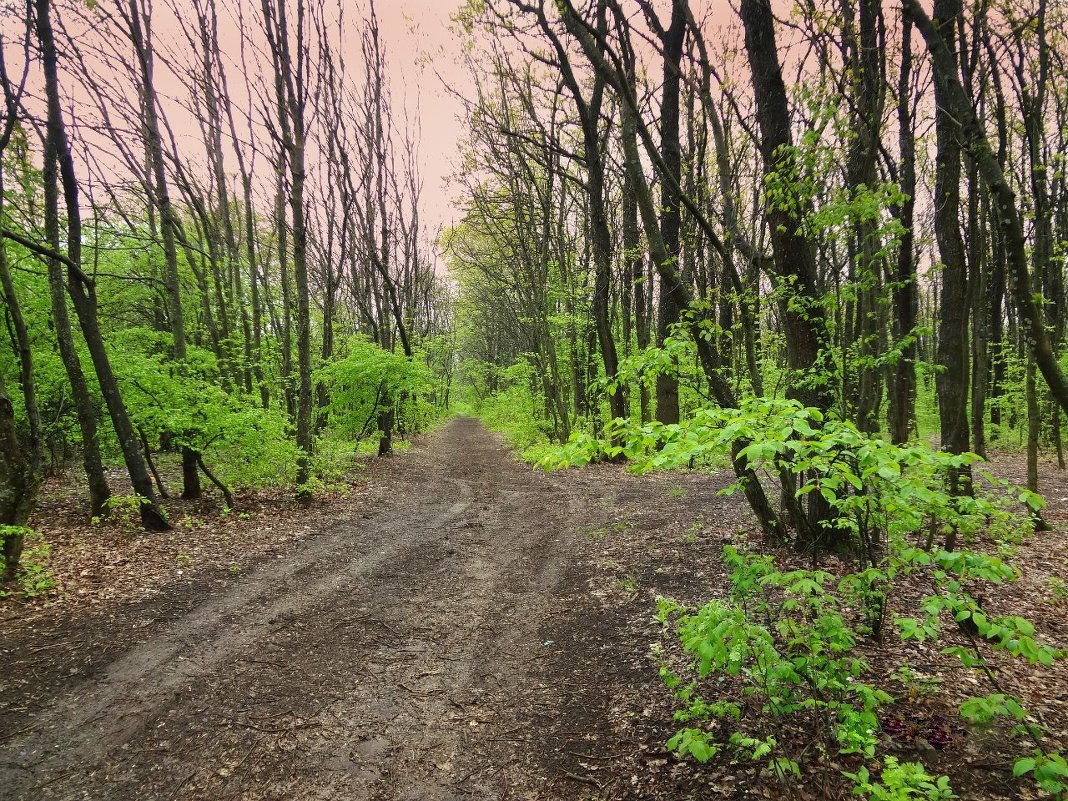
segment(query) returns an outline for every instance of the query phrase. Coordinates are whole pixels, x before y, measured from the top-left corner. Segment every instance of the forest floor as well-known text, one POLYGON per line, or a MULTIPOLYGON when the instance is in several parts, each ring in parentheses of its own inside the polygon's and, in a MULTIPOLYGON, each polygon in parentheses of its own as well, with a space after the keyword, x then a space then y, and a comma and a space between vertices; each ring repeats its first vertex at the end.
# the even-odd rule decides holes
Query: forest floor
MULTIPOLYGON (((633 477, 614 464, 544 475, 521 464, 477 421, 458 417, 402 455, 373 462, 345 494, 303 510, 282 499, 239 498, 239 514, 209 525, 190 507, 183 526, 165 535, 124 536, 111 527, 71 529, 61 515, 71 502, 54 492, 35 524, 51 542, 60 589, 35 601, 0 601, 0 799, 454 799, 536 799, 835 798, 842 794, 835 782, 788 792, 753 765, 696 766, 666 753, 673 702, 648 654, 653 642, 669 644, 652 618, 657 594, 694 604, 726 592, 721 545, 754 537, 743 500, 715 494, 728 480, 723 474, 677 473, 633 477)), ((1028 790, 1011 779, 1012 759, 995 742, 954 729, 932 756, 928 728, 946 726, 942 702, 921 699, 894 712, 912 727, 885 746, 906 758, 918 751, 967 798, 1025 797, 1028 790)), ((1043 474, 1054 530, 1023 546, 1024 578, 992 603, 1032 617, 1046 640, 1065 648, 1064 605, 1049 578, 1068 579, 1068 480, 1051 466, 1043 474)), ((1052 745, 1068 742, 1068 671, 1005 665, 1000 680, 1050 726, 1052 745)), ((934 675, 946 667, 937 651, 898 651, 890 654, 934 675)), ((1020 465, 1007 458, 1002 470, 1013 479, 1020 465)))

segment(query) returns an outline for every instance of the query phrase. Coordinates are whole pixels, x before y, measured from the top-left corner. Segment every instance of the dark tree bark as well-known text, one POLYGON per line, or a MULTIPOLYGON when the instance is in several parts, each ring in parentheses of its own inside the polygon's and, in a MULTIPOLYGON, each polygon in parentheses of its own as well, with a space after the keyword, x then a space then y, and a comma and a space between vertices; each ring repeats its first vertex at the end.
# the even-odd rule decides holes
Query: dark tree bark
MULTIPOLYGON (((663 61, 663 82, 661 95, 660 136, 664 175, 661 184, 660 230, 668 258, 675 261, 677 280, 682 280, 680 190, 682 170, 682 153, 680 129, 681 65, 687 22, 682 0, 673 0, 669 26, 665 30, 648 3, 642 3, 647 18, 660 38, 663 61)), ((663 424, 678 423, 680 418, 679 383, 676 375, 662 371, 656 378, 656 419, 663 424)), ((661 347, 683 312, 677 303, 678 292, 676 287, 667 285, 661 276, 657 315, 657 344, 661 347)))
POLYGON ((17 578, 24 541, 25 525, 34 506, 40 481, 40 471, 34 469, 32 455, 20 442, 16 426, 13 406, 0 379, 0 528, 0 539, 4 561, 4 569, 0 582, 6 584, 14 582, 17 578))
MULTIPOLYGON (((969 374, 968 335, 969 314, 967 265, 959 218, 961 207, 961 138, 959 120, 949 105, 949 82, 946 76, 935 70, 935 98, 936 160, 934 198, 934 225, 941 266, 941 292, 939 308, 939 333, 937 361, 941 369, 936 378, 942 448, 952 453, 963 453, 969 449, 968 400, 969 374)), ((961 0, 935 0, 934 19, 943 41, 947 42, 955 80, 958 64, 955 48, 957 22, 962 10, 961 0)), ((954 492, 970 492, 970 471, 963 471, 952 478, 954 492)))
POLYGON ((1031 282, 1024 231, 1015 194, 1008 182, 983 128, 978 121, 956 72, 954 55, 939 30, 916 0, 903 0, 906 11, 912 18, 923 37, 931 54, 934 69, 944 88, 944 100, 950 113, 962 124, 962 144, 978 164, 980 175, 990 191, 997 210, 998 226, 1005 245, 1009 286, 1015 301, 1018 319, 1025 332, 1028 347, 1054 398, 1063 411, 1068 411, 1068 383, 1058 363, 1051 338, 1046 330, 1043 309, 1035 301, 1030 290, 1031 282))
POLYGON ((57 160, 67 213, 67 276, 68 288, 123 455, 133 488, 139 497, 142 524, 146 530, 157 531, 169 528, 164 514, 157 503, 151 480, 138 444, 138 440, 119 390, 99 327, 94 282, 81 271, 80 263, 81 227, 78 186, 61 111, 56 48, 50 17, 50 0, 35 0, 35 21, 45 80, 48 112, 46 128, 48 147, 57 160))
MULTIPOLYGON (((38 411, 32 353, 28 332, 7 260, 6 242, 0 237, 0 293, 14 330, 19 362, 19 377, 29 425, 29 438, 26 442, 19 435, 12 405, 0 375, 0 543, 5 564, 0 583, 14 583, 17 579, 25 537, 25 526, 36 503, 41 478, 42 448, 40 417, 38 411)), ((4 60, 4 54, 0 51, 0 73, 7 117, 0 135, 0 221, 4 218, 4 193, 2 157, 11 139, 16 119, 15 114, 23 90, 11 85, 4 60)), ((29 36, 27 30, 26 49, 28 54, 29 36)))
MULTIPOLYGON (((853 37, 850 24, 846 28, 848 73, 852 76, 855 131, 848 150, 846 183, 849 190, 855 193, 864 188, 873 189, 876 183, 885 89, 881 57, 884 41, 880 0, 859 0, 859 35, 853 37)), ((870 433, 877 431, 883 391, 883 369, 874 362, 881 352, 883 277, 876 220, 870 216, 856 219, 853 226, 853 260, 857 286, 855 341, 860 358, 857 370, 857 388, 854 415, 859 429, 870 433)))
MULTIPOLYGON (((796 168, 787 95, 779 61, 770 0, 742 0, 740 8, 745 34, 745 42, 752 74, 754 95, 760 132, 759 145, 766 176, 777 176, 788 194, 788 199, 774 198, 767 202, 765 216, 769 226, 777 287, 781 293, 779 312, 784 324, 788 366, 792 374, 787 395, 798 399, 806 406, 825 411, 831 408, 834 398, 834 377, 822 301, 818 287, 814 247, 803 232, 803 221, 811 211, 811 203, 793 195, 789 185, 796 168)), ((824 526, 831 512, 828 505, 819 492, 809 493, 807 514, 802 512, 800 502, 795 500, 796 476, 780 470, 784 507, 789 511, 798 534, 798 546, 812 552, 842 545, 847 533, 824 526)))
POLYGON ((914 214, 916 189, 916 158, 912 87, 912 20, 906 16, 902 21, 901 46, 901 64, 898 82, 897 117, 900 158, 899 173, 900 190, 904 197, 900 206, 894 212, 903 229, 897 255, 894 289, 892 293, 895 326, 893 333, 900 349, 900 356, 894 367, 894 376, 890 398, 889 423, 891 441, 897 445, 908 442, 915 413, 916 387, 915 363, 917 350, 915 330, 919 313, 919 302, 915 258, 914 214))
MULTIPOLYGON (((637 202, 630 177, 626 175, 623 190, 622 229, 623 245, 628 267, 625 280, 633 286, 634 326, 637 347, 642 351, 650 345, 650 333, 649 318, 646 308, 646 297, 648 292, 645 260, 640 251, 637 202)), ((642 424, 650 420, 650 395, 648 387, 644 381, 640 381, 638 385, 640 417, 642 424)))
MULTIPOLYGON (((143 134, 149 163, 147 192, 158 212, 164 260, 164 282, 167 294, 167 316, 174 344, 174 357, 180 364, 188 358, 185 317, 182 303, 176 237, 178 224, 168 185, 164 159, 164 149, 154 79, 155 54, 152 33, 150 8, 143 6, 140 0, 127 0, 125 8, 120 4, 120 9, 135 56, 141 100, 143 134)), ((182 445, 183 499, 198 499, 202 493, 197 468, 198 453, 190 446, 182 445)), ((181 436, 188 436, 189 432, 174 432, 181 436)))
MULTIPOLYGON (((541 29, 553 45, 564 82, 572 95, 582 132, 590 238, 594 270, 594 286, 592 310, 597 339, 607 380, 614 380, 618 372, 618 354, 610 320, 610 292, 613 256, 612 235, 609 226, 605 187, 606 167, 600 128, 603 102, 606 85, 603 75, 595 74, 588 98, 573 71, 569 54, 540 7, 538 18, 541 29)), ((619 386, 609 393, 610 414, 614 418, 626 418, 628 414, 624 387, 619 386)), ((599 0, 595 8, 596 23, 603 36, 607 29, 607 8, 604 0, 599 0)))
MULTIPOLYGON (((813 247, 801 231, 804 215, 811 210, 804 201, 798 203, 772 202, 766 211, 778 285, 785 297, 779 307, 785 329, 788 367, 796 373, 791 394, 808 406, 827 411, 833 402, 833 377, 826 349, 828 344, 823 310, 817 284, 817 273, 813 247)), ((778 174, 788 182, 794 167, 793 145, 787 96, 778 57, 773 17, 769 0, 742 0, 740 7, 752 76, 760 134, 759 146, 766 175, 778 174)))

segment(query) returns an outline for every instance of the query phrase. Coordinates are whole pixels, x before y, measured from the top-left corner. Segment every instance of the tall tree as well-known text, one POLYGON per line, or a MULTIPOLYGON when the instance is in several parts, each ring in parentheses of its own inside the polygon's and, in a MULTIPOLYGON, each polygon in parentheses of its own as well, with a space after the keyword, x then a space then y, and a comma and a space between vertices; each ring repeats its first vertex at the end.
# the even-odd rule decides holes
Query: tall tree
POLYGON ((62 113, 56 45, 50 16, 50 0, 35 0, 35 24, 43 69, 47 102, 46 147, 55 158, 64 197, 67 220, 65 265, 67 269, 67 285, 104 399, 109 411, 134 491, 138 494, 142 525, 148 530, 163 530, 169 528, 164 514, 158 505, 138 439, 119 389, 99 326, 95 281, 81 269, 81 212, 79 204, 79 188, 62 113))
POLYGON ((305 497, 310 474, 313 444, 310 297, 308 274, 308 233, 305 218, 305 203, 307 116, 311 77, 308 10, 304 0, 296 0, 294 9, 295 21, 290 20, 289 0, 262 0, 263 22, 273 67, 277 115, 277 136, 280 149, 280 162, 288 168, 288 204, 296 303, 298 382, 296 402, 296 441, 301 452, 297 476, 298 493, 305 497))

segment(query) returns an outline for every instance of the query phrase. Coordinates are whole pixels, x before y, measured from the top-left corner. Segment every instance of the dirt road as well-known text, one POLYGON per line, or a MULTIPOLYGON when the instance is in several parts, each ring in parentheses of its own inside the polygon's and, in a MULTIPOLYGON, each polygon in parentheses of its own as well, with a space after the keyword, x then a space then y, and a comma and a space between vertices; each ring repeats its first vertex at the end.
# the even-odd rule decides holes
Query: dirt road
POLYGON ((261 564, 216 596, 195 600, 188 611, 84 681, 76 681, 17 730, 0 737, 0 797, 7 799, 421 799, 541 797, 530 764, 561 696, 545 684, 542 666, 548 657, 559 667, 562 635, 546 640, 556 618, 569 612, 568 556, 580 521, 591 519, 584 502, 558 479, 522 467, 478 422, 458 417, 422 446, 396 459, 381 479, 382 501, 370 518, 347 522, 312 538, 290 556, 261 564))
MULTIPOLYGON (((147 801, 477 799, 508 801, 659 801, 689 798, 755 799, 779 796, 781 789, 745 763, 704 765, 674 759, 664 744, 677 729, 673 700, 648 649, 666 638, 652 616, 659 594, 693 605, 727 592, 727 569, 720 556, 724 543, 760 542, 742 498, 716 493, 731 481, 729 471, 633 475, 609 463, 547 476, 520 464, 477 421, 459 418, 403 455, 374 463, 353 502, 322 503, 340 524, 320 524, 321 517, 264 519, 263 530, 297 538, 231 576, 225 561, 164 581, 147 597, 0 619, 0 801, 147 801)), ((1059 644, 1061 620, 1046 600, 1051 565, 1064 564, 1063 520, 1068 519, 1068 486, 1061 477, 1048 512, 1058 527, 1023 551, 1033 556, 1006 607, 1041 623, 1043 638, 1059 644)), ((969 768, 969 748, 945 750, 970 798, 1019 798, 1007 755, 1001 771, 969 768)), ((1043 673, 1040 693, 1030 701, 1054 731, 1063 719, 1064 671, 1043 673)), ((1000 678, 1021 698, 1039 684, 1026 664, 1000 678)), ((801 558, 783 549, 784 563, 801 558)))

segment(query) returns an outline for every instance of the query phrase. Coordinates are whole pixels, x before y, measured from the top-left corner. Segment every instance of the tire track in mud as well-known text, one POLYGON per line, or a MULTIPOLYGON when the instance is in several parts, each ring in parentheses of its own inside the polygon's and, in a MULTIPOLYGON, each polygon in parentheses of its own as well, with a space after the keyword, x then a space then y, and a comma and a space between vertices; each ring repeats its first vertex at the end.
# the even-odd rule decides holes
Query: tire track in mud
POLYGON ((530 690, 548 648, 539 632, 566 599, 557 593, 565 576, 577 508, 559 480, 523 468, 477 421, 457 417, 423 447, 399 457, 387 473, 389 498, 370 519, 340 524, 312 538, 297 553, 254 570, 227 594, 204 601, 155 637, 118 658, 102 674, 73 687, 16 734, 0 738, 0 798, 111 799, 434 799, 507 797, 523 790, 502 780, 533 736, 530 704, 545 695, 530 690))

